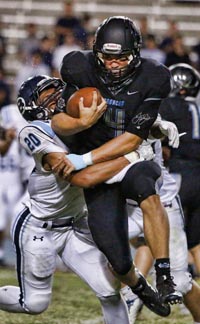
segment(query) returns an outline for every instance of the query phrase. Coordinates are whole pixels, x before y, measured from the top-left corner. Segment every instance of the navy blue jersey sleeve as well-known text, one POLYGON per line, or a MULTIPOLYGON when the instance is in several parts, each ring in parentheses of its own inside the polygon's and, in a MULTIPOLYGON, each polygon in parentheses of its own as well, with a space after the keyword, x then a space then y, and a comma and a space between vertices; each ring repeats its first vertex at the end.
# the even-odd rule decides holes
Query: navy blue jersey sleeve
POLYGON ((137 111, 127 126, 126 131, 130 132, 137 135, 142 138, 146 139, 148 136, 150 127, 151 127, 157 117, 159 110, 160 105, 163 99, 167 97, 169 93, 171 88, 170 83, 170 74, 168 69, 164 65, 158 64, 153 70, 151 65, 148 72, 148 65, 144 65, 145 69, 146 67, 145 73, 147 77, 146 79, 146 83, 144 87, 144 96, 143 101, 138 108, 137 111), (150 76, 148 73, 151 72, 150 76))
POLYGON ((144 139, 148 138, 149 131, 152 125, 156 119, 157 118, 160 101, 156 101, 151 103, 149 102, 145 102, 141 105, 139 110, 137 114, 133 117, 131 121, 128 125, 126 129, 126 131, 134 134, 144 139))
POLYGON ((91 51, 73 51, 64 56, 61 66, 61 68, 60 73, 63 80, 65 82, 76 85, 79 88, 88 87, 86 86, 91 86, 91 77, 94 73, 95 72, 91 69, 94 67, 90 65, 88 61, 92 55, 93 55, 91 51))

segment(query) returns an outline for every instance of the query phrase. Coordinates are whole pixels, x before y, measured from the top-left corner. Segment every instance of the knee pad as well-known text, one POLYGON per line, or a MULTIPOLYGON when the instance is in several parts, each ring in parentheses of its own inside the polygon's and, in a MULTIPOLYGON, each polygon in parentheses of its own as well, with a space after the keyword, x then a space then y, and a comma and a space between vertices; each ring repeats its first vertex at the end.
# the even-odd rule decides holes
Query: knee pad
POLYGON ((172 270, 172 276, 174 277, 174 281, 177 286, 176 289, 182 293, 184 295, 188 293, 192 288, 192 277, 190 273, 186 271, 179 271, 173 272, 172 270))
POLYGON ((51 299, 51 293, 34 293, 36 294, 31 294, 29 298, 25 300, 25 304, 23 306, 27 313, 34 315, 40 314, 41 313, 45 311, 48 307, 50 303, 51 299))
POLYGON ((133 263, 132 259, 128 258, 123 258, 123 262, 118 262, 112 263, 113 270, 119 275, 126 275, 130 270, 133 264, 133 263))
POLYGON ((55 254, 51 253, 47 253, 46 255, 44 254, 39 255, 34 255, 32 265, 32 271, 33 275, 37 278, 41 278, 42 279, 50 277, 54 272, 56 268, 56 258, 55 254), (40 259, 40 263, 39 261, 40 259))
POLYGON ((28 267, 27 271, 32 273, 32 274, 35 278, 44 279, 50 277, 54 272, 56 268, 56 253, 55 248, 49 240, 47 239, 45 243, 44 243, 38 239, 38 241, 33 241, 26 247, 26 251, 27 267, 28 267))
POLYGON ((158 164, 152 161, 144 161, 133 165, 133 167, 128 170, 122 182, 122 187, 124 194, 128 199, 132 199, 138 202, 139 205, 143 200, 144 200, 150 196, 156 194, 156 182, 161 175, 161 170, 158 164))

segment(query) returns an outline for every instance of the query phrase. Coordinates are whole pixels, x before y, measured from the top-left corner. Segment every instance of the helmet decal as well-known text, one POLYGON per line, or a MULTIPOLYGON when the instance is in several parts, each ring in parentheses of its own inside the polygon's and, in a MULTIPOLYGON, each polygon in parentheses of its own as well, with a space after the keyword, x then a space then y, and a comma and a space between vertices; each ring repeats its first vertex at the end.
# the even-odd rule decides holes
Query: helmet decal
POLYGON ((23 115, 26 109, 26 105, 25 101, 23 97, 18 97, 17 100, 17 105, 21 114, 23 115))
POLYGON ((119 53, 117 52, 121 53, 122 48, 121 44, 111 43, 107 43, 103 44, 103 51, 107 53, 119 53))

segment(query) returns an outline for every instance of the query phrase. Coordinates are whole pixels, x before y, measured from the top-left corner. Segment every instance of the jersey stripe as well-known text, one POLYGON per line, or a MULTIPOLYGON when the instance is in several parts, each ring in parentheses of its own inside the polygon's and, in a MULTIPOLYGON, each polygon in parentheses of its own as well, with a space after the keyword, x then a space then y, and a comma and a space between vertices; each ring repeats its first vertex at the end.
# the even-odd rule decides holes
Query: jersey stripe
POLYGON ((24 226, 24 223, 28 215, 30 215, 30 212, 28 208, 24 210, 24 211, 18 219, 18 221, 15 228, 14 239, 14 241, 16 249, 17 263, 17 273, 20 290, 20 296, 19 301, 22 306, 23 302, 23 298, 22 279, 23 279, 21 273, 21 264, 22 258, 21 253, 22 251, 20 245, 20 239, 22 227, 24 226))
POLYGON ((39 126, 39 128, 41 128, 46 134, 52 138, 54 138, 56 135, 52 128, 51 128, 49 124, 41 121, 35 121, 30 124, 34 126, 39 126))

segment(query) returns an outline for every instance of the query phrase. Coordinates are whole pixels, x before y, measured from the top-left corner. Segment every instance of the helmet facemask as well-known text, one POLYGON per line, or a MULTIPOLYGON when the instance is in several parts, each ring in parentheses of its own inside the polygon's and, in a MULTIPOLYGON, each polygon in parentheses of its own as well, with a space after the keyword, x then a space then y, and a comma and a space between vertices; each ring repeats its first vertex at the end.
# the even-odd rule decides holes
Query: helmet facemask
MULTIPOLYGON (((40 118, 39 119, 47 120, 51 118, 57 111, 57 103, 58 103, 61 96, 62 90, 63 89, 56 89, 56 91, 51 94, 46 96, 44 100, 41 101, 40 98, 38 98, 37 103, 37 108, 41 110, 42 113, 40 118)), ((46 90, 48 89, 44 89, 42 91, 46 90)), ((53 88, 48 88, 51 89, 55 89, 53 88)), ((39 114, 38 117, 40 117, 39 114)))
POLYGON ((97 52, 96 56, 98 61, 99 67, 101 69, 101 73, 103 74, 105 79, 107 79, 108 84, 110 79, 110 82, 115 83, 123 82, 125 80, 132 74, 135 69, 134 58, 132 54, 133 53, 129 53, 121 55, 113 55, 118 59, 123 58, 121 57, 127 58, 127 62, 128 61, 126 66, 119 68, 106 69, 104 61, 106 58, 106 57, 107 54, 100 53, 102 52, 97 52))

